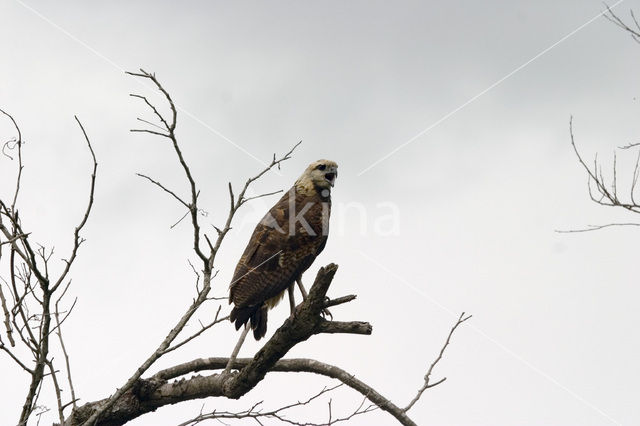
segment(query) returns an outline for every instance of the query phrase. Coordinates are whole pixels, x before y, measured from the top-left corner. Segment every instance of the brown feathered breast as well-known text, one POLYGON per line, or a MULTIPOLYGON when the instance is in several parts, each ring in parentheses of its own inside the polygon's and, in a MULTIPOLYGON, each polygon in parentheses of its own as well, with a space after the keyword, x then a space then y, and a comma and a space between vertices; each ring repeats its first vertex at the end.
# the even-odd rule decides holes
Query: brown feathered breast
POLYGON ((281 300, 285 291, 310 266, 326 244, 330 211, 330 202, 329 191, 301 191, 295 184, 271 209, 256 227, 245 250, 238 263, 230 288, 229 302, 235 305, 230 315, 231 320, 237 329, 250 320, 256 341, 266 334, 267 311, 281 300), (325 193, 328 197, 323 197, 320 193, 325 193))

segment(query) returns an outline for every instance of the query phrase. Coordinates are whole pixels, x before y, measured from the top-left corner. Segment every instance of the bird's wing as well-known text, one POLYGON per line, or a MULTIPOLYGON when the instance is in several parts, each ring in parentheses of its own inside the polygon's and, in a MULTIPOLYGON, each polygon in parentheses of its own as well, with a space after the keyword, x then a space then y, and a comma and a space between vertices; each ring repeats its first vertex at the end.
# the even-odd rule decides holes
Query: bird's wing
POLYGON ((242 256, 236 268, 230 287, 230 298, 236 305, 245 306, 261 302, 283 291, 288 284, 289 277, 293 272, 288 265, 283 265, 284 253, 289 247, 288 193, 286 194, 272 208, 256 227, 242 256))
POLYGON ((309 267, 326 243, 326 235, 322 235, 322 206, 319 199, 309 198, 292 190, 287 192, 270 210, 256 227, 236 269, 230 288, 230 302, 241 307, 259 304, 281 293, 302 273, 309 267), (290 215, 305 214, 304 219, 308 225, 306 230, 299 217, 294 217, 290 222, 290 215), (294 212, 290 212, 291 206, 289 196, 295 194, 294 212))

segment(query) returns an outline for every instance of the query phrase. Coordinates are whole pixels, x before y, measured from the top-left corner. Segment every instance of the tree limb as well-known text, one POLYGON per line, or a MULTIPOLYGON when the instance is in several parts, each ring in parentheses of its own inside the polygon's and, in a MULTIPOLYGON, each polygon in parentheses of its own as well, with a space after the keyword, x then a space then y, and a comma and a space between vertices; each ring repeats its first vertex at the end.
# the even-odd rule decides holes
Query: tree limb
POLYGON ((456 329, 463 323, 472 317, 471 314, 465 317, 465 313, 462 312, 457 321, 451 329, 444 344, 441 349, 436 359, 430 365, 427 372, 424 377, 424 384, 418 391, 416 395, 402 411, 406 412, 411 409, 416 402, 420 399, 424 391, 445 381, 446 377, 434 383, 430 382, 431 373, 435 367, 442 358, 447 347, 450 343, 451 338, 456 329))
MULTIPOLYGON (((120 424, 167 404, 173 404, 181 401, 212 396, 223 396, 234 399, 238 399, 256 386, 293 346, 308 339, 311 335, 326 332, 323 330, 349 332, 371 332, 371 326, 365 323, 339 323, 334 327, 323 325, 327 323, 320 314, 324 307, 327 291, 337 270, 337 265, 331 264, 320 269, 308 297, 298 308, 294 317, 286 320, 257 354, 239 370, 208 376, 197 376, 184 380, 168 382, 170 378, 197 371, 198 366, 204 365, 202 361, 177 366, 169 370, 164 370, 147 380, 137 379, 120 398, 116 399, 111 407, 102 411, 95 424, 120 424)), ((74 411, 67 424, 72 425, 83 424, 84 419, 91 418, 99 408, 104 406, 105 400, 86 404, 74 411)), ((340 369, 326 367, 327 372, 345 378, 347 373, 342 374, 340 369)), ((301 364, 320 366, 319 369, 327 365, 313 361, 307 361, 301 364)), ((365 389, 354 377, 348 385, 365 389)), ((225 359, 225 363, 221 365, 223 369, 229 360, 225 359)), ((296 368, 304 368, 299 362, 296 368)))

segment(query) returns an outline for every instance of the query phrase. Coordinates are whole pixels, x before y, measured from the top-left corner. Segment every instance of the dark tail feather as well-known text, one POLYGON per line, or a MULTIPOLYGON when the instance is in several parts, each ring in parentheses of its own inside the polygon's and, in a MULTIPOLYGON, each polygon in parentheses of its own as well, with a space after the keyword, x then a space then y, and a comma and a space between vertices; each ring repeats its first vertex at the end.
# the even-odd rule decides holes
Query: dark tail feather
POLYGON ((268 307, 264 304, 251 318, 251 327, 252 327, 255 340, 259 340, 266 335, 267 327, 268 307))
POLYGON ((253 316, 257 309, 257 307, 255 306, 239 307, 235 306, 232 310, 230 314, 230 321, 235 323, 236 331, 240 328, 253 316))
POLYGON ((250 320, 250 325, 253 330, 254 339, 259 340, 266 335, 267 327, 267 317, 268 307, 264 305, 260 306, 234 307, 230 314, 230 321, 235 323, 236 331, 250 320))

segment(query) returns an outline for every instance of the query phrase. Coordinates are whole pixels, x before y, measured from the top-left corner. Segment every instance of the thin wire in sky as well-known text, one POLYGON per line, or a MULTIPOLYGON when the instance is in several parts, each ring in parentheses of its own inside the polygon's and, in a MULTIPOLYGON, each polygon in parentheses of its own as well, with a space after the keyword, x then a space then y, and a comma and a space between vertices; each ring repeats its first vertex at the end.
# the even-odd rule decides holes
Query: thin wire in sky
MULTIPOLYGON (((465 102, 452 110, 405 142, 399 145, 388 153, 359 172, 356 176, 360 176, 370 170, 422 136, 442 123, 499 85, 526 67, 539 58, 544 55, 575 34, 602 16, 605 12, 601 12, 566 35, 531 58, 465 102)), ((625 0, 618 0, 610 9, 614 8, 625 0)))
MULTIPOLYGON (((481 329, 470 323, 469 327, 488 340, 500 348, 500 349, 555 385, 568 393, 576 399, 595 411, 615 424, 619 425, 622 424, 592 403, 582 397, 561 383, 550 375, 534 365, 515 352, 493 338, 481 329)), ((358 250, 361 256, 381 269, 394 277, 400 282, 431 302, 457 319, 459 315, 455 313, 427 293, 422 289, 414 285, 388 268, 382 263, 373 258, 362 251, 358 250)))

